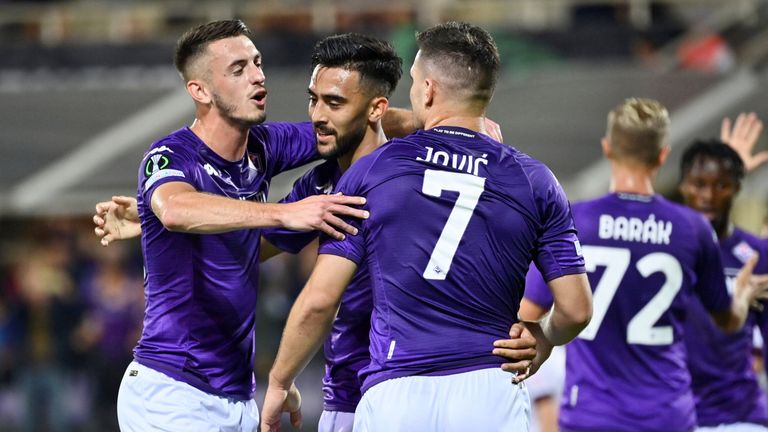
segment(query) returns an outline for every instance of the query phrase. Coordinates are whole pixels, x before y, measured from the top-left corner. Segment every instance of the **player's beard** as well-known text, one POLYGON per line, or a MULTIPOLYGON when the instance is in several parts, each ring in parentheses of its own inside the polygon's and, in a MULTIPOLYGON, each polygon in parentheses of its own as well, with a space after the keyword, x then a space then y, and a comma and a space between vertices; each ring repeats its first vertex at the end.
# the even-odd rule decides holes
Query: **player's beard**
POLYGON ((322 149, 318 144, 318 151, 321 157, 326 160, 338 158, 347 154, 357 148, 365 135, 367 123, 363 123, 360 127, 351 129, 340 136, 336 130, 319 126, 315 126, 315 129, 333 133, 336 137, 334 146, 329 149, 322 149))
POLYGON ((212 100, 213 104, 218 110, 221 116, 234 123, 241 124, 248 127, 263 123, 266 118, 266 111, 257 111, 252 115, 243 117, 235 114, 237 110, 237 106, 228 102, 216 92, 212 92, 212 100))

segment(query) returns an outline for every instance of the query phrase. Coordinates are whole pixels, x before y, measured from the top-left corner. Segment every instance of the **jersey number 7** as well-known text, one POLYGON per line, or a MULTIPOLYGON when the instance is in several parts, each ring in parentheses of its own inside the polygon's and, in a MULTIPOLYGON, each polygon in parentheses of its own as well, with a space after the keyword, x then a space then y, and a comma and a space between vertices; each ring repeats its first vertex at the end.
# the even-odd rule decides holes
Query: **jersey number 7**
POLYGON ((426 195, 440 197, 444 190, 459 192, 458 197, 431 255, 428 263, 423 273, 424 278, 430 280, 445 280, 462 237, 467 227, 481 195, 484 190, 485 179, 469 174, 435 170, 425 170, 422 191, 426 195))

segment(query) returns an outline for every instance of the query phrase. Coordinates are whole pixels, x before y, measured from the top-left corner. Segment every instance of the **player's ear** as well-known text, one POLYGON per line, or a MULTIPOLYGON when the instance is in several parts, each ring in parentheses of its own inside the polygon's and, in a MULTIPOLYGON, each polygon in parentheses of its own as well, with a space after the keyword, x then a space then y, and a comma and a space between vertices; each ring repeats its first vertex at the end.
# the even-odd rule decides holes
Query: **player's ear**
POLYGON ((433 103, 435 94, 436 86, 436 82, 429 78, 425 78, 424 95, 424 105, 429 108, 433 103))
POLYGON ((187 81, 186 86, 187 91, 196 102, 207 105, 211 103, 212 99, 204 82, 195 79, 187 81))
POLYGON ((669 155, 671 149, 670 146, 665 144, 666 145, 663 145, 658 157, 658 163, 657 161, 659 167, 663 165, 666 161, 669 155))
POLYGON ((368 118, 368 122, 377 122, 382 119, 388 108, 389 102, 386 97, 381 96, 375 98, 371 101, 368 118))
POLYGON ((606 136, 601 139, 601 145, 603 153, 604 157, 610 160, 611 156, 611 145, 609 140, 606 136))

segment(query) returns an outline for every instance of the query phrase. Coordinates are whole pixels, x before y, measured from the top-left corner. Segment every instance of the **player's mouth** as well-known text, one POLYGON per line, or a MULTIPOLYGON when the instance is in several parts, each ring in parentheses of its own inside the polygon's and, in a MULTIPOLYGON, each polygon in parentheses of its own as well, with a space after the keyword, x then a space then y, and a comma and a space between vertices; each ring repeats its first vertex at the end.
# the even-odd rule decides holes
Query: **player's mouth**
POLYGON ((250 97, 250 100, 254 102, 258 107, 263 108, 265 107, 267 98, 267 93, 266 89, 262 89, 257 91, 250 97))
POLYGON ((319 144, 327 144, 331 142, 334 138, 336 134, 334 130, 326 128, 320 127, 315 127, 316 139, 319 144))

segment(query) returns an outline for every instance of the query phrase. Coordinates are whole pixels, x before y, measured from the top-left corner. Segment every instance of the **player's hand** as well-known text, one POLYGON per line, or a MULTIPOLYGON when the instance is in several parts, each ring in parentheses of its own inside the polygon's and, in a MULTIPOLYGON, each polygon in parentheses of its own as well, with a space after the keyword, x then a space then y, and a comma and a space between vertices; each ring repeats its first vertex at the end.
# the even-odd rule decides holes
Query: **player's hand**
POLYGON ((768 275, 753 275, 754 269, 759 259, 759 255, 756 251, 748 260, 739 272, 736 278, 734 291, 739 293, 746 292, 749 304, 753 307, 762 308, 761 301, 768 300, 768 275))
POLYGON ((503 143, 503 138, 501 130, 500 125, 494 121, 486 117, 484 119, 486 134, 498 142, 503 143))
POLYGON ((512 379, 516 383, 521 382, 535 373, 538 368, 533 369, 533 362, 537 355, 537 341, 529 330, 522 323, 514 323, 509 332, 510 338, 508 339, 494 341, 494 345, 493 354, 505 357, 513 361, 500 365, 503 370, 509 372, 516 372, 516 376, 512 379))
POLYGON ((721 140, 733 148, 741 157, 748 173, 768 161, 768 151, 763 151, 753 155, 752 152, 760 136, 763 129, 763 123, 754 112, 749 113, 742 113, 738 115, 735 122, 732 127, 730 118, 723 118, 721 125, 721 132, 720 136, 721 140))
POLYGON ((120 196, 114 196, 111 201, 100 202, 96 204, 93 219, 95 226, 94 231, 103 246, 107 246, 111 241, 132 238, 141 234, 141 228, 139 220, 136 200, 132 197, 120 196))
POLYGON ((284 227, 296 231, 307 231, 318 230, 338 240, 343 240, 346 234, 356 235, 358 229, 344 221, 342 217, 352 217, 366 220, 369 216, 369 212, 350 206, 357 206, 365 204, 365 198, 336 194, 334 195, 315 195, 293 203, 281 204, 286 208, 282 215, 281 220, 284 227))
POLYGON ((261 432, 279 432, 281 429, 281 420, 283 412, 289 412, 291 425, 297 428, 301 426, 301 395, 294 383, 289 389, 285 389, 280 386, 270 382, 266 393, 264 402, 262 406, 261 421, 261 432))

